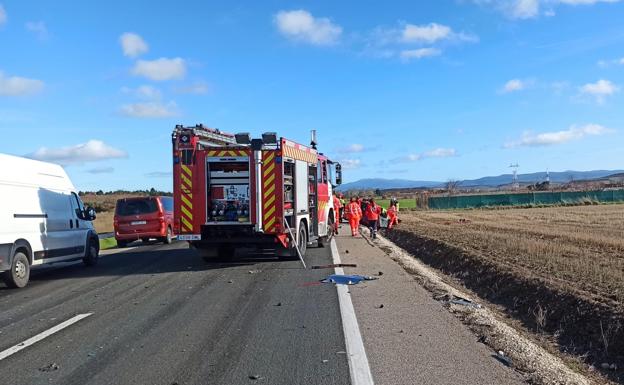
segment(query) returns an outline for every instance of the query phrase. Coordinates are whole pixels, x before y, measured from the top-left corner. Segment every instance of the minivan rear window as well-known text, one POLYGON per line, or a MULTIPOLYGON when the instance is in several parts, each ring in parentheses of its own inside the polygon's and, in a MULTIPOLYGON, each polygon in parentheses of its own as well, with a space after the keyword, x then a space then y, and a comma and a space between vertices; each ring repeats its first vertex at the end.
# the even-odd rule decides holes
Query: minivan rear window
POLYGON ((124 216, 145 214, 152 213, 158 211, 158 205, 156 199, 141 199, 137 200, 121 200, 117 202, 117 207, 116 211, 117 215, 124 216))
POLYGON ((163 206, 163 209, 168 212, 172 212, 173 210, 173 198, 169 197, 162 197, 160 198, 163 206))

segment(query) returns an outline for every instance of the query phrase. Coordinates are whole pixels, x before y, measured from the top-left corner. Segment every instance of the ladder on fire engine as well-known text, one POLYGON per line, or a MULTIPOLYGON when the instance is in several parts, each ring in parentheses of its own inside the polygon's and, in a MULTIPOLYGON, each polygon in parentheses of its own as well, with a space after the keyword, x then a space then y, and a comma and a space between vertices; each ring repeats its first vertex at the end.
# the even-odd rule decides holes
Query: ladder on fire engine
POLYGON ((193 127, 184 127, 180 125, 175 126, 178 133, 182 131, 192 131, 192 134, 200 138, 199 143, 207 147, 214 147, 231 145, 246 146, 237 142, 235 135, 222 132, 218 129, 213 129, 206 127, 201 124, 199 124, 193 127))

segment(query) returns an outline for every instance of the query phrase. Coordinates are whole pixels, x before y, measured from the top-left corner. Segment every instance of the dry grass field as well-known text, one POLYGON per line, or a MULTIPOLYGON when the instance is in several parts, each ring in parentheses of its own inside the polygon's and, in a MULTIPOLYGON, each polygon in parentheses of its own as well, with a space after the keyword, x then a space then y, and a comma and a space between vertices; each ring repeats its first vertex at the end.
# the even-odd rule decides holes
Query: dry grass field
POLYGON ((624 384, 624 269, 624 204, 608 205, 489 210, 425 211, 406 212, 401 215, 402 223, 392 232, 387 233, 387 237, 425 262, 453 278, 453 282, 463 285, 499 308, 522 325, 563 352, 571 354, 598 368, 604 363, 617 364, 618 369, 605 371, 609 378, 624 384))
POLYGON ((483 256, 496 263, 507 264, 516 268, 524 268, 534 274, 549 280, 558 280, 576 288, 624 303, 624 205, 587 206, 494 210, 412 212, 402 216, 403 226, 421 235, 438 239, 483 256))

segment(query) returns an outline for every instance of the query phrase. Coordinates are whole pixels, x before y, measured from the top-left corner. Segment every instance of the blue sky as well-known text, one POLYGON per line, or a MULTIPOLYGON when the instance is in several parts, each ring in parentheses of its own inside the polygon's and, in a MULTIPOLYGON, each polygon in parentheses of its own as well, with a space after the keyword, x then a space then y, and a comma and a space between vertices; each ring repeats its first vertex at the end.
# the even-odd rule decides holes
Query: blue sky
POLYGON ((0 0, 0 151, 63 163, 79 190, 155 187, 171 191, 171 131, 175 124, 193 125, 200 122, 230 132, 277 131, 279 135, 307 144, 310 129, 317 129, 321 150, 345 165, 345 181, 374 177, 432 180, 464 179, 509 172, 509 163, 519 163, 519 172, 624 168, 624 23, 624 0, 456 0, 375 2, 285 1, 243 2, 164 1, 102 2, 0 0))

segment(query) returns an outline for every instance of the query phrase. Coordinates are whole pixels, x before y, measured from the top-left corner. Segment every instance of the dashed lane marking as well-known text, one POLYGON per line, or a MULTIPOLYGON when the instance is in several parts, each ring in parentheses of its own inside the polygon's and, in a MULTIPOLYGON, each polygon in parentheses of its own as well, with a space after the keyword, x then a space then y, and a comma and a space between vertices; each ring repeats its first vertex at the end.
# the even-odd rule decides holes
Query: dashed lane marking
POLYGON ((87 313, 83 314, 79 314, 55 326, 24 341, 5 350, 0 353, 0 361, 30 346, 38 342, 63 329, 64 329, 81 320, 92 315, 94 313, 87 313))

